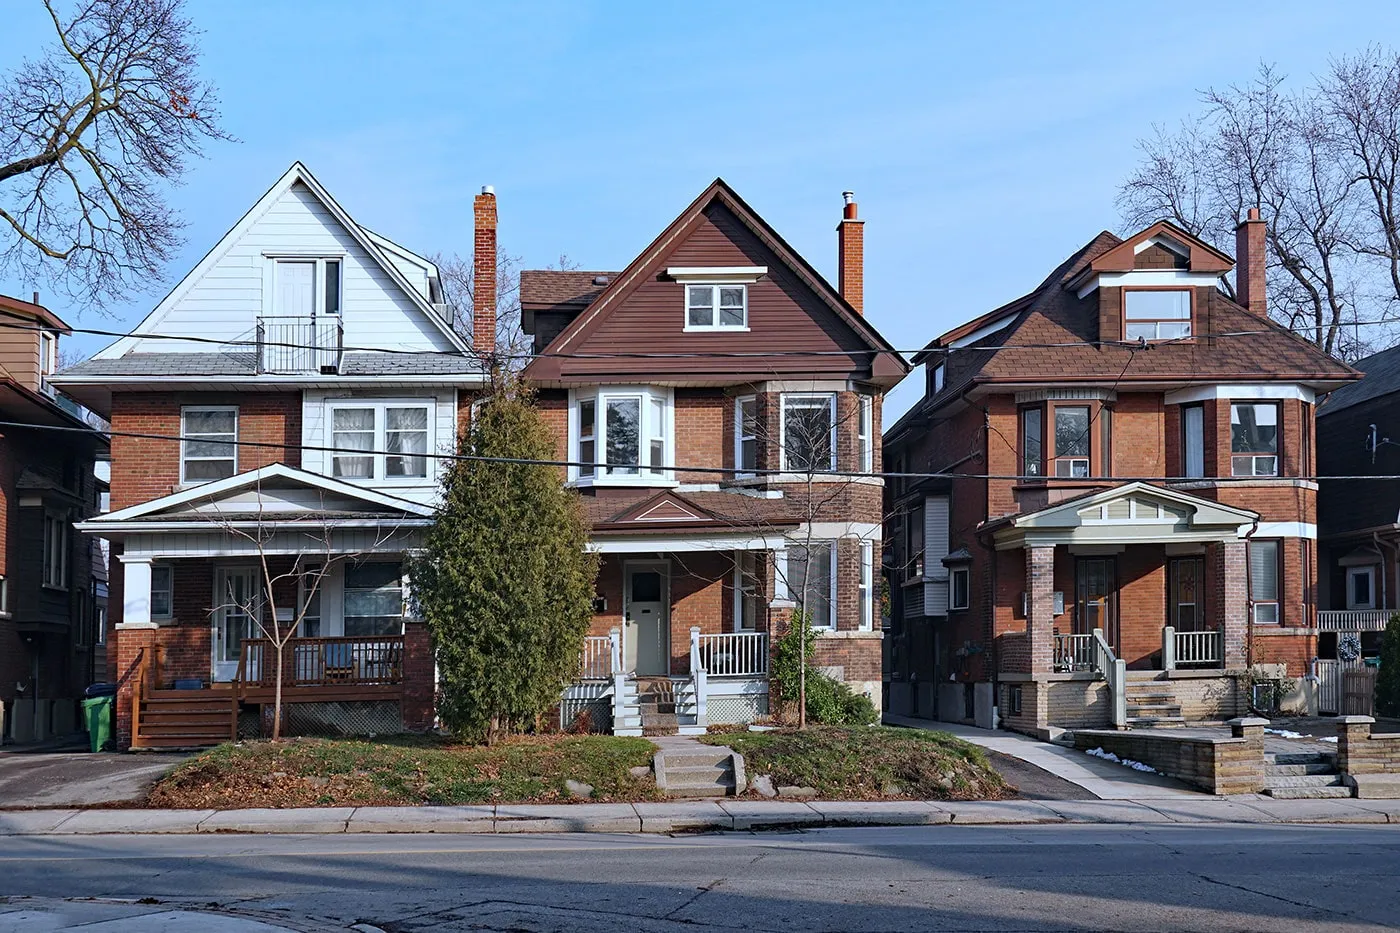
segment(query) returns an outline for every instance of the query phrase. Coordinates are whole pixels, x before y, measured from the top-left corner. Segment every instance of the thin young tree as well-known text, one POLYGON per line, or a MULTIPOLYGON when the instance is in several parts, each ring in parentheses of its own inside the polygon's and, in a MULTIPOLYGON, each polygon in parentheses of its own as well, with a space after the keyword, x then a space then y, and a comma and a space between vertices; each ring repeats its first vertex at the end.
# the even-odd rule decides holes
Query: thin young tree
POLYGON ((218 102, 212 87, 198 76, 197 32, 183 12, 183 0, 80 0, 61 9, 56 0, 41 0, 56 32, 54 43, 0 78, 0 269, 12 269, 29 281, 44 281, 77 300, 97 304, 143 290, 160 279, 163 266, 179 242, 180 220, 165 199, 165 187, 182 180, 188 158, 198 155, 205 140, 229 138, 219 126, 218 102))
POLYGON ((452 732, 472 740, 490 741, 536 727, 577 673, 583 641, 590 625, 598 558, 587 550, 587 524, 576 494, 564 487, 559 468, 539 462, 555 460, 554 438, 522 388, 502 376, 493 392, 479 403, 460 442, 460 452, 487 459, 454 461, 444 478, 441 509, 413 571, 415 597, 433 639, 440 680, 439 715, 452 732))

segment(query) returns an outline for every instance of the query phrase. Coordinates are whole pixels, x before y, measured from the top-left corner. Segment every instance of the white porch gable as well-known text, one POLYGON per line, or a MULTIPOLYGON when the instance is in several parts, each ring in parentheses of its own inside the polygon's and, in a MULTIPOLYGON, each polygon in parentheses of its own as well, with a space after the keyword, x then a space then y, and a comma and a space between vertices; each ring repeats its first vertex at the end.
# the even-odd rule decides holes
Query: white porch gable
POLYGON ((1016 516, 992 535, 997 551, 1035 546, 1111 544, 1196 543, 1233 540, 1243 536, 1258 518, 1258 514, 1164 487, 1136 481, 1083 497, 1074 498, 1027 514, 1016 516))

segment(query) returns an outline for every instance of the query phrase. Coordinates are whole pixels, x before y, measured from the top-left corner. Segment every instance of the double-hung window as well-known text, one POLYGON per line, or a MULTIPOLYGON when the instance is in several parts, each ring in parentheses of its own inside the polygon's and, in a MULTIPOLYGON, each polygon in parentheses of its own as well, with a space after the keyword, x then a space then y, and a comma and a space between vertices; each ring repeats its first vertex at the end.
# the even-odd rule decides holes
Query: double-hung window
POLYGON ((1124 339, 1134 341, 1138 340, 1157 341, 1191 337, 1192 311, 1192 292, 1188 289, 1123 289, 1124 339))
POLYGON ((1278 433, 1279 405, 1273 402, 1255 403, 1232 403, 1231 408, 1231 434, 1232 476, 1278 476, 1278 433))
POLYGON ((861 559, 859 585, 860 628, 863 632, 873 630, 874 612, 874 542, 863 539, 860 543, 860 553, 861 559))
POLYGON ((238 408, 231 406, 187 407, 182 410, 182 432, 181 466, 182 483, 191 484, 230 477, 236 473, 238 408))
POLYGON ((171 619, 173 611, 173 567, 169 564, 154 563, 151 567, 151 577, 149 611, 152 619, 171 619))
POLYGON ((432 435, 433 402, 348 402, 332 405, 329 412, 332 453, 332 475, 339 478, 361 480, 420 480, 429 477, 428 456, 432 435))
POLYGON ((752 474, 757 468, 758 434, 757 400, 755 396, 743 396, 735 399, 734 415, 735 441, 734 461, 736 469, 743 474, 752 474))
POLYGON ((1090 410, 1088 406, 1058 406, 1054 406, 1054 442, 1055 446, 1054 475, 1058 477, 1080 478, 1090 476, 1090 431, 1091 425, 1090 410))
POLYGON ((739 551, 736 556, 734 579, 734 627, 736 631, 755 631, 760 614, 763 600, 763 588, 759 572, 760 554, 752 551, 739 551))
POLYGON ((346 636, 369 636, 401 634, 403 630, 404 598, 401 564, 394 562, 364 562, 345 566, 343 595, 344 615, 344 632, 346 636))
POLYGON ((1255 624, 1276 624, 1280 622, 1280 541, 1276 539, 1256 539, 1248 542, 1247 548, 1249 579, 1249 596, 1253 609, 1253 620, 1255 624))
POLYGON ((789 596, 806 615, 813 629, 835 629, 836 585, 835 561, 836 550, 834 541, 819 541, 806 545, 790 546, 786 553, 786 586, 789 596))
POLYGON ((672 456, 671 398, 667 390, 646 388, 598 390, 595 396, 576 398, 571 415, 571 458, 577 464, 571 471, 574 479, 630 481, 667 480, 672 456))
POLYGON ((63 512, 45 512, 44 519, 43 552, 43 570, 42 581, 44 586, 59 588, 66 588, 68 584, 70 541, 70 526, 67 514, 63 512))
POLYGON ((800 393, 782 395, 782 432, 783 470, 790 472, 833 472, 837 469, 835 436, 836 422, 836 393, 800 393))
POLYGON ((747 286, 742 284, 691 284, 686 286, 686 330, 747 330, 747 286))
POLYGON ((1037 407, 1024 409, 1021 414, 1021 436, 1022 476, 1040 476, 1044 474, 1044 451, 1043 410, 1037 407))
POLYGON ((1352 610, 1375 609, 1375 566, 1347 567, 1346 609, 1352 610))

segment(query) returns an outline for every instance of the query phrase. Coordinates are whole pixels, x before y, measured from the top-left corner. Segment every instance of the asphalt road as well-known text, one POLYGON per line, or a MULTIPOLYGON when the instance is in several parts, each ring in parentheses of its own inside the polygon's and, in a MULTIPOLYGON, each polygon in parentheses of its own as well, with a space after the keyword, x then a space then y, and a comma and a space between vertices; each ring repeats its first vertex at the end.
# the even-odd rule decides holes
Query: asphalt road
POLYGON ((0 840, 0 895, 155 897, 169 904, 234 907, 306 929, 343 929, 365 921, 392 933, 464 931, 694 931, 1131 930, 1290 931, 1388 929, 1400 920, 1400 827, 1390 826, 1062 826, 837 829, 785 834, 726 834, 682 838, 623 836, 201 836, 11 837, 0 840))

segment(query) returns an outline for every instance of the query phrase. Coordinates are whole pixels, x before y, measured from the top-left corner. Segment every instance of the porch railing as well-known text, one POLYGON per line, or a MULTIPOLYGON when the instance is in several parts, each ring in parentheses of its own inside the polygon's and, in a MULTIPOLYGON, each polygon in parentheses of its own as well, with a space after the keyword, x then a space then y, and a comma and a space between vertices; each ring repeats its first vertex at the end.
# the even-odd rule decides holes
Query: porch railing
POLYGON ((1063 634, 1055 633, 1053 640, 1053 668, 1056 673, 1063 673, 1094 670, 1094 636, 1090 634, 1063 634))
POLYGON ((257 360, 259 372, 278 374, 339 372, 343 353, 343 325, 338 315, 306 316, 259 316, 256 325, 257 360))
POLYGON ((1112 648, 1106 640, 1102 629, 1096 628, 1093 632, 1094 667, 1105 677, 1109 690, 1111 706, 1111 721, 1113 726, 1121 728, 1126 727, 1126 663, 1121 659, 1117 659, 1112 648))
POLYGON ((1224 668, 1224 634, 1218 630, 1183 632, 1176 631, 1173 626, 1164 626, 1163 631, 1163 669, 1168 671, 1180 668, 1224 668))
MULTIPOLYGON (((403 682, 404 639, 402 635, 293 638, 283 647, 283 687, 330 687, 396 685, 403 682)), ((241 687, 274 687, 277 680, 277 651, 270 639, 245 639, 242 643, 239 679, 241 687)))
POLYGON ((768 672, 768 637, 766 633, 759 632, 742 633, 698 634, 698 654, 701 665, 710 676, 742 676, 763 675, 768 672))
POLYGON ((1384 630, 1391 616, 1396 610, 1378 609, 1380 610, 1342 610, 1338 611, 1322 610, 1317 612, 1318 627, 1321 631, 1344 632, 1379 631, 1384 630))
POLYGON ((612 656, 612 636, 585 636, 581 657, 580 680, 605 680, 613 673, 612 656))

